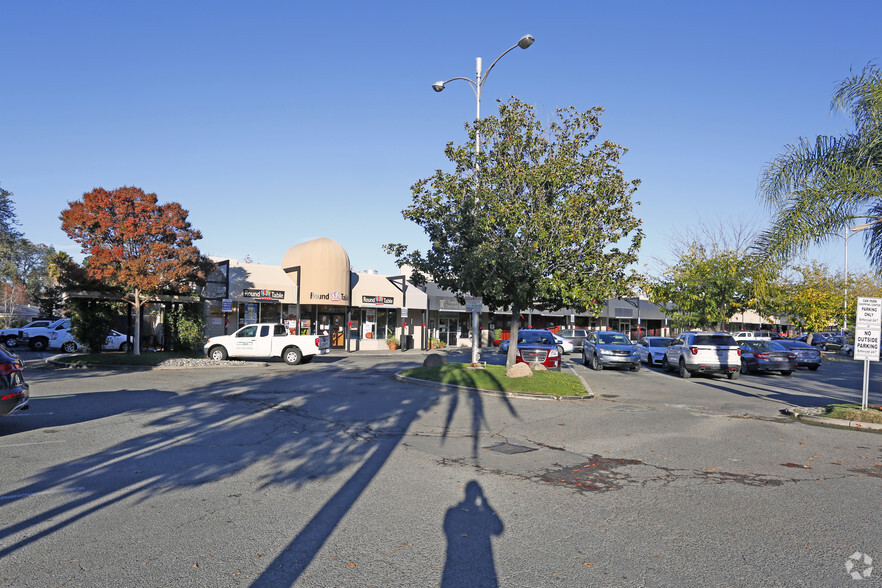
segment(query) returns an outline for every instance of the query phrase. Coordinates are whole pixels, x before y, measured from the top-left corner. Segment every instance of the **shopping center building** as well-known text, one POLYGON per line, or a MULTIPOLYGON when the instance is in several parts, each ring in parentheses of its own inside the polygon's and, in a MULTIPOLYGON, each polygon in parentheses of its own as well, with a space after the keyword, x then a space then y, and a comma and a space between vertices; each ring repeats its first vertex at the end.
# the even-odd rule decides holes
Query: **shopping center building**
MULTIPOLYGON (((209 276, 205 289, 207 337, 233 332, 242 326, 256 322, 285 323, 293 333, 330 335, 332 348, 354 351, 388 349, 387 339, 394 338, 398 344, 406 340, 408 348, 427 349, 432 341, 448 346, 471 346, 471 314, 456 296, 431 283, 419 288, 410 282, 406 270, 395 276, 383 276, 374 271, 352 271, 348 254, 339 243, 326 237, 292 246, 283 254, 279 266, 240 262, 233 259, 211 257, 219 268, 209 276)), ((590 313, 569 309, 550 311, 526 309, 521 316, 521 327, 557 329, 567 327, 623 331, 635 339, 648 335, 671 335, 672 328, 662 309, 644 299, 609 300, 598 313, 590 313)), ((481 310, 479 321, 481 347, 489 347, 500 335, 506 339, 511 321, 510 311, 491 312, 485 305, 481 310)))

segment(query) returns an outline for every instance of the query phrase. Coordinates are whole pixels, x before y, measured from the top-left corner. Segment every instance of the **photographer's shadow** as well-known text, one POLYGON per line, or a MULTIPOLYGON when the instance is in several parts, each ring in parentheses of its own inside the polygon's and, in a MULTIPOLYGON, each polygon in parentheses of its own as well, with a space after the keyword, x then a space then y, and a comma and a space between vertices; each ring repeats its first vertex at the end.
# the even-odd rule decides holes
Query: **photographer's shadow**
POLYGON ((462 501, 447 510, 444 520, 444 529, 447 540, 446 560, 441 581, 441 588, 470 587, 498 587, 498 580, 495 568, 491 538, 502 534, 504 527, 502 520, 489 504, 480 485, 472 479, 465 487, 465 496, 462 501))

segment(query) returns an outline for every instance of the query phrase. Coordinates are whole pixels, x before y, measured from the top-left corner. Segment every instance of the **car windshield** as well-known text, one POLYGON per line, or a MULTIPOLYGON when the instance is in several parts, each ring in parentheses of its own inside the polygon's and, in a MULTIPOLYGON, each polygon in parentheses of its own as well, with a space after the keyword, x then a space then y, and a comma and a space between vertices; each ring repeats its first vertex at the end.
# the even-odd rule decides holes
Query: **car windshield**
POLYGON ((555 344, 550 333, 532 332, 528 332, 526 333, 519 333, 518 340, 518 344, 540 344, 553 345, 555 344))
POLYGON ((730 346, 735 346, 736 343, 733 337, 729 335, 696 335, 692 344, 699 345, 730 346))
POLYGON ((612 345, 630 345, 631 343, 629 339, 625 335, 616 333, 599 333, 598 336, 599 343, 603 344, 612 345))
POLYGON ((649 338, 648 341, 650 347, 666 347, 670 346, 673 341, 673 338, 649 338))

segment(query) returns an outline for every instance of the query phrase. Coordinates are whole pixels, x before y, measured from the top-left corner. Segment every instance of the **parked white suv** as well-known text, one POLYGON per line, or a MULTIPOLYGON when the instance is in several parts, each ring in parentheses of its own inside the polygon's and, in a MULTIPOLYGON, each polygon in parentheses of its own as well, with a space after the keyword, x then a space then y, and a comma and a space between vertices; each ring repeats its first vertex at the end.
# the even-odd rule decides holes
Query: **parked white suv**
POLYGON ((741 350, 732 335, 727 333, 716 333, 697 331, 689 331, 680 334, 667 349, 662 360, 662 366, 665 371, 678 370, 681 377, 685 379, 690 378, 693 373, 725 373, 730 380, 738 379, 741 365, 741 350))

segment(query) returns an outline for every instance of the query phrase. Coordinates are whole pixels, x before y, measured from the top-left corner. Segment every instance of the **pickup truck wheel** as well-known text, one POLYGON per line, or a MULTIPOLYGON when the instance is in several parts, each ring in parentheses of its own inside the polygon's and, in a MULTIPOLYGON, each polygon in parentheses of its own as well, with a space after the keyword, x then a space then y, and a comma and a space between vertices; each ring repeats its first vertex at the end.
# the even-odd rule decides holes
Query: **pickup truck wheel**
POLYGON ((283 353, 283 357, 285 361, 288 365, 297 365, 301 363, 303 356, 300 350, 296 347, 288 347, 283 353))
POLYGON ((15 336, 7 336, 4 342, 7 347, 15 347, 17 344, 17 337, 15 336))
POLYGON ((218 346, 210 349, 208 355, 210 359, 218 361, 227 360, 228 355, 224 347, 218 346))
POLYGON ((682 379, 689 379, 691 376, 691 374, 686 367, 685 362, 681 357, 679 364, 679 374, 682 379))
POLYGON ((63 344, 61 348, 62 352, 67 353, 71 353, 75 352, 77 348, 76 344, 72 341, 68 341, 63 344))
POLYGON ((33 339, 30 343, 30 348, 34 351, 44 351, 48 346, 48 340, 41 337, 33 339))

